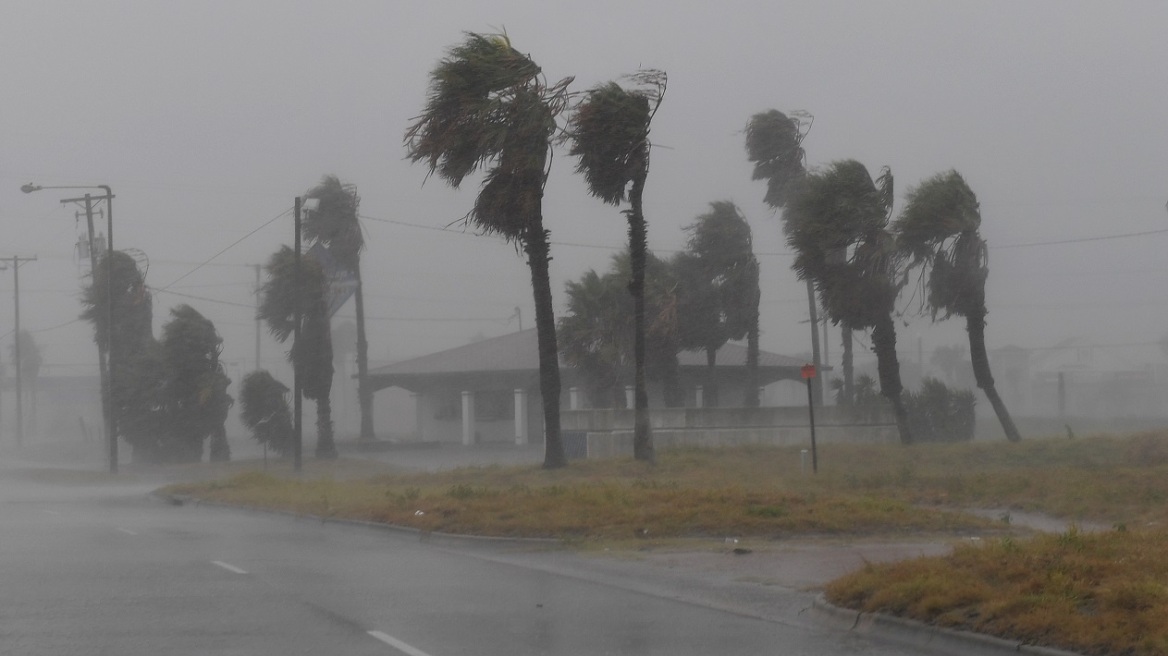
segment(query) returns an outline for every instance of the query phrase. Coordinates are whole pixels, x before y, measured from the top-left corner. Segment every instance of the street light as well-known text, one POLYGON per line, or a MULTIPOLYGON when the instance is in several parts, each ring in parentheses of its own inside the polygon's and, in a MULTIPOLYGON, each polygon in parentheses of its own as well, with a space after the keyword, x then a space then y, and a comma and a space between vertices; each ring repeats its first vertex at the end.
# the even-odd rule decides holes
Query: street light
POLYGON ((113 250, 113 233, 112 200, 115 196, 108 185, 81 186, 77 185, 38 185, 28 183, 21 186, 21 191, 26 194, 46 189, 102 189, 105 193, 101 196, 93 196, 87 193, 81 198, 62 199, 61 203, 83 203, 86 212, 91 264, 91 275, 96 275, 97 267, 96 251, 94 247, 93 222, 93 202, 102 200, 106 202, 105 212, 107 221, 107 270, 106 283, 107 305, 107 332, 105 342, 98 341, 99 371, 106 433, 108 443, 109 473, 117 473, 118 465, 118 451, 116 429, 116 421, 113 400, 113 365, 112 336, 113 332, 112 261, 108 259, 113 250))

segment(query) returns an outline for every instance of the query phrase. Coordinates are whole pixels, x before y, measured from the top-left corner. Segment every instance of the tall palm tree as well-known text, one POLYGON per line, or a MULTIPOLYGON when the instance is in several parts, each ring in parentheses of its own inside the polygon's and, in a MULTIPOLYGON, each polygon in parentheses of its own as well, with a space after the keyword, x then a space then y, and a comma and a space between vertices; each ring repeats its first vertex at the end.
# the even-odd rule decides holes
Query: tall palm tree
MULTIPOLYGON (((752 115, 745 130, 745 143, 749 161, 755 163, 752 180, 766 180, 767 186, 764 203, 778 210, 784 207, 798 183, 806 173, 805 154, 802 144, 813 122, 812 116, 802 112, 795 112, 790 116, 774 109, 752 115)), ((821 362, 818 328, 818 311, 813 283, 808 279, 807 288, 813 364, 818 368, 821 362)), ((844 357, 844 399, 849 396, 851 388, 851 357, 844 357)), ((813 382, 814 400, 818 404, 823 402, 823 376, 819 376, 813 382)), ((845 356, 850 356, 850 335, 845 334, 845 356)))
POLYGON ((872 329, 873 349, 877 357, 881 394, 892 403, 902 443, 912 443, 912 437, 903 400, 893 317, 895 302, 904 280, 900 272, 901 255, 888 228, 893 199, 893 178, 886 168, 875 182, 864 166, 854 159, 832 163, 826 170, 809 174, 803 178, 787 203, 784 213, 786 241, 796 254, 793 267, 801 279, 812 281, 818 289, 828 316, 834 321, 856 329, 872 329))
POLYGON ((934 319, 940 314, 945 318, 954 315, 965 317, 969 340, 971 361, 976 383, 989 400, 1008 439, 1017 443, 1021 437, 1004 403, 997 392, 989 364, 985 343, 986 308, 985 283, 988 273, 987 249, 979 231, 981 221, 979 204, 973 191, 957 171, 951 170, 927 179, 908 193, 905 206, 894 226, 900 246, 912 259, 910 266, 921 267, 928 293, 926 303, 931 308, 934 319))
POLYGON ((633 298, 634 338, 634 387, 635 413, 633 446, 635 459, 652 462, 654 455, 648 412, 648 397, 646 385, 645 302, 645 277, 647 242, 647 226, 643 211, 643 192, 649 168, 650 143, 648 138, 651 121, 663 98, 667 83, 666 74, 660 71, 645 71, 632 78, 639 88, 625 89, 615 82, 609 82, 590 89, 577 107, 571 121, 572 155, 578 158, 577 172, 582 173, 592 194, 608 204, 617 205, 627 200, 630 206, 624 213, 627 217, 631 274, 628 289, 633 298))
POLYGON ((424 111, 406 131, 405 141, 411 161, 422 161, 454 188, 481 167, 486 168, 484 181, 467 220, 472 225, 488 233, 498 234, 523 247, 531 273, 539 345, 540 379, 545 429, 545 468, 558 468, 567 465, 560 433, 560 378, 549 270, 549 233, 543 225, 542 205, 551 141, 557 129, 556 117, 566 107, 569 78, 549 87, 535 61, 514 49, 506 36, 467 33, 465 40, 451 49, 430 74, 430 91, 424 111))
POLYGON ((333 374, 332 349, 325 292, 326 286, 324 275, 318 263, 311 257, 305 256, 301 258, 300 287, 296 286, 296 255, 290 247, 285 246, 272 255, 265 267, 268 278, 261 288, 258 318, 267 322, 270 331, 282 344, 294 333, 298 302, 302 311, 302 326, 299 339, 288 353, 290 361, 299 373, 304 396, 317 404, 317 441, 315 456, 321 459, 332 459, 338 457, 334 440, 330 397, 333 374))
POLYGON ((305 238, 328 247, 330 253, 340 265, 354 274, 356 283, 354 294, 357 332, 356 349, 358 376, 358 396, 360 412, 360 440, 374 440, 372 400, 373 392, 368 382, 368 345, 366 337, 362 279, 360 265, 360 255, 365 246, 363 231, 359 222, 359 209, 360 199, 354 186, 343 184, 336 175, 325 175, 317 186, 308 192, 307 197, 320 200, 317 209, 307 213, 302 223, 305 238))

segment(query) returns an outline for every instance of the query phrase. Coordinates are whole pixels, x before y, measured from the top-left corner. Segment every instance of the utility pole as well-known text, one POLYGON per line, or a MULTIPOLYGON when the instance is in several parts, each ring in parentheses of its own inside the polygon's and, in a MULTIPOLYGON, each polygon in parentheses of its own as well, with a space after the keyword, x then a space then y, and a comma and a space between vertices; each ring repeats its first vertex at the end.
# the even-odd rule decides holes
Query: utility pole
POLYGON ((19 282, 19 267, 22 262, 36 261, 37 257, 25 258, 17 256, 11 257, 14 280, 14 301, 15 307, 14 350, 15 383, 16 393, 16 439, 18 447, 23 444, 22 384, 22 357, 19 282))
MULTIPOLYGON (((105 340, 98 339, 99 371, 102 391, 103 413, 106 435, 108 442, 109 470, 112 475, 118 472, 118 450, 115 411, 113 401, 113 363, 112 336, 115 329, 113 322, 112 265, 107 267, 106 284, 107 311, 106 316, 107 327, 105 340)), ((102 189, 105 195, 95 196, 87 193, 81 198, 61 199, 62 204, 72 203, 76 204, 83 203, 87 222, 91 267, 91 276, 96 283, 97 264, 93 227, 94 201, 105 201, 105 214, 107 222, 107 233, 106 254, 108 264, 114 247, 113 232, 112 201, 115 197, 109 185, 76 186, 72 185, 37 185, 30 182, 20 187, 23 193, 31 193, 46 189, 102 189)))

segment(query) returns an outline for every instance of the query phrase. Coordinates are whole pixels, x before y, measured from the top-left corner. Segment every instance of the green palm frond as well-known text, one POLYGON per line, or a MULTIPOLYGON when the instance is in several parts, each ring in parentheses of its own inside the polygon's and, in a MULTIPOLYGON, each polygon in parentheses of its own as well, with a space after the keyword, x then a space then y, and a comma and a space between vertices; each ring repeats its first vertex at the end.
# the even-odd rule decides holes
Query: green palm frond
POLYGON ((452 48, 431 73, 430 89, 425 110, 406 131, 405 139, 410 159, 415 162, 426 161, 431 169, 457 189, 464 178, 500 152, 505 138, 508 101, 515 91, 532 85, 541 73, 540 68, 528 57, 515 50, 505 36, 467 33, 464 42, 452 48))
POLYGON ((653 109, 648 95, 643 91, 625 89, 615 82, 609 82, 590 89, 576 108, 569 127, 572 143, 570 154, 579 159, 576 171, 583 174, 590 191, 604 202, 615 205, 625 200, 627 186, 637 175, 644 175, 648 162, 648 133, 653 109))

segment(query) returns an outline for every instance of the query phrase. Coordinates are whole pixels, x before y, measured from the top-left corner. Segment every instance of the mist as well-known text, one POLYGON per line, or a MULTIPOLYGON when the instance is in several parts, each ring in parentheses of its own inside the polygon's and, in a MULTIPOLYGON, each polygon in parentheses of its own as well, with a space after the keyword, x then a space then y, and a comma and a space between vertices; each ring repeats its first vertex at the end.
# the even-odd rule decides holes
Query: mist
MULTIPOLYGON (((714 200, 735 201, 750 221, 761 269, 761 347, 800 358, 810 353, 805 291, 794 275, 778 216, 762 202, 765 185, 751 180, 742 133, 751 114, 770 109, 808 111, 816 120, 804 144, 810 167, 854 157, 874 171, 887 164, 896 177, 898 204, 907 189, 939 171, 957 169, 981 201, 982 235, 989 242, 988 346, 1004 354, 997 370, 1001 392, 1018 416, 1162 416, 1168 356, 1159 344, 1168 327, 1168 271, 1162 256, 1168 234, 1168 131, 1164 127, 1167 7, 1160 3, 964 2, 796 3, 742 2, 683 10, 664 2, 537 3, 217 2, 179 4, 144 2, 19 3, 8 6, 0 34, 0 69, 8 87, 0 127, 0 258, 38 258, 20 266, 21 322, 43 352, 42 379, 95 375, 92 325, 77 319, 87 263, 75 247, 86 228, 76 205, 59 202, 85 192, 49 189, 23 195, 21 185, 109 185, 114 194, 115 248, 144 254, 157 332, 172 308, 187 302, 213 321, 223 339, 222 361, 234 383, 258 365, 290 380, 284 350, 263 328, 256 352, 255 267, 292 238, 291 202, 329 173, 358 188, 367 247, 362 260, 372 367, 531 327, 534 314, 528 270, 514 246, 462 226, 480 180, 452 189, 405 159, 402 132, 423 107, 430 69, 465 32, 506 32, 517 49, 534 57, 550 81, 575 75, 575 91, 648 67, 669 72, 669 88, 652 128, 652 160, 645 200, 649 245, 660 256, 683 248, 686 226, 714 200)), ((553 160, 543 211, 552 242, 552 291, 560 313, 565 282, 603 268, 626 241, 621 214, 589 196, 564 147, 553 160)), ((940 348, 966 344, 961 320, 933 321, 910 285, 898 303, 898 350, 908 386, 923 375, 946 376, 932 356, 940 348)), ((12 268, 0 272, 0 351, 7 362, 14 326, 12 268)), ((338 434, 355 430, 351 368, 336 378, 338 434)), ((404 405, 378 394, 379 420, 387 432, 409 430, 410 419, 394 424, 404 405)), ((763 403, 797 403, 799 389, 771 388, 763 403)), ((858 368, 875 366, 862 335, 856 350, 858 368)), ((6 389, 0 422, 9 433, 13 393, 6 389)), ((40 431, 79 431, 74 416, 40 431)), ((354 319, 351 303, 334 316, 333 327, 354 319)), ((828 349, 838 364, 839 333, 831 329, 828 349)))

